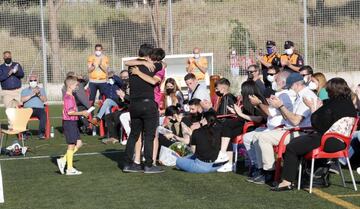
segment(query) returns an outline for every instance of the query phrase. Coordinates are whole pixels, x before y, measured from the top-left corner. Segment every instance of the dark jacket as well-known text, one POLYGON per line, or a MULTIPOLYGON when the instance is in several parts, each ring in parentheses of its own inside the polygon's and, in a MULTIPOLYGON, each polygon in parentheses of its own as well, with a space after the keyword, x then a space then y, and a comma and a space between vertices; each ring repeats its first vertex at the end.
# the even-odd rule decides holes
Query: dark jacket
POLYGON ((228 93, 221 98, 220 103, 217 110, 217 114, 220 115, 225 115, 230 114, 230 113, 227 108, 228 106, 232 106, 232 105, 236 104, 237 98, 233 95, 230 93, 228 93))
POLYGON ((4 90, 11 90, 21 88, 21 80, 24 76, 24 73, 22 68, 20 64, 16 62, 11 62, 13 63, 9 66, 6 66, 5 63, 0 65, 0 76, 1 88, 4 90), (10 71, 14 69, 17 65, 18 71, 14 74, 8 75, 10 71))

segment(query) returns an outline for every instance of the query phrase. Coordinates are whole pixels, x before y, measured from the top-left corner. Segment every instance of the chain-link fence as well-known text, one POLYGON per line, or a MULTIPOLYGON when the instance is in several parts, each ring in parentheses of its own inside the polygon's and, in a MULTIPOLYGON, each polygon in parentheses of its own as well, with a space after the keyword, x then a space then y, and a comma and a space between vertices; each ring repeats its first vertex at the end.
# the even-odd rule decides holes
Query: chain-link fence
POLYGON ((110 67, 118 73, 121 69, 121 57, 136 56, 139 45, 146 42, 164 48, 168 54, 191 53, 195 46, 200 47, 202 51, 214 53, 214 72, 226 77, 230 76, 230 54, 235 53, 241 67, 246 67, 246 63, 255 61, 255 55, 265 50, 265 40, 274 40, 282 54, 284 41, 291 40, 295 43, 295 47, 315 69, 323 72, 356 71, 360 70, 360 0, 255 0, 251 1, 243 0, 43 0, 43 9, 41 9, 41 0, 2 0, 0 6, 0 51, 11 50, 14 58, 22 64, 27 75, 37 73, 47 86, 50 99, 61 99, 57 96, 51 97, 54 93, 51 87, 57 84, 54 90, 59 91, 58 87, 62 82, 67 71, 72 71, 87 74, 87 57, 93 52, 95 43, 102 43, 106 53, 110 58, 110 67))

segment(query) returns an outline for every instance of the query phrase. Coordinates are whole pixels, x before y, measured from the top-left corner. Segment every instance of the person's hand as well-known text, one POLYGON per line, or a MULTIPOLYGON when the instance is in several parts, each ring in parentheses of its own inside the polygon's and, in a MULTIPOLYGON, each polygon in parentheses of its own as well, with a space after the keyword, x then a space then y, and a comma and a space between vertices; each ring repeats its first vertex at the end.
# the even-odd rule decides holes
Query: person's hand
POLYGON ((227 106, 228 111, 233 114, 237 114, 236 113, 233 107, 227 106))
POLYGON ((168 134, 164 134, 165 138, 167 138, 169 140, 173 138, 174 136, 174 134, 172 133, 166 133, 168 134))
POLYGON ((233 114, 241 115, 242 113, 241 107, 238 105, 234 104, 232 107, 228 106, 227 109, 233 114))
POLYGON ((38 87, 33 89, 33 93, 36 95, 40 94, 40 89, 38 87))
POLYGON ((315 103, 313 99, 304 97, 303 100, 304 104, 311 109, 313 108, 315 103))
POLYGON ((144 61, 143 64, 145 67, 149 69, 149 71, 154 72, 155 68, 155 66, 152 62, 146 61, 144 61))
POLYGON ((138 67, 132 67, 131 70, 131 74, 134 75, 139 75, 140 71, 138 67))
POLYGON ((85 110, 83 111, 81 111, 81 115, 87 118, 90 114, 90 113, 85 110))
POLYGON ((262 103, 260 99, 255 95, 249 95, 248 97, 250 101, 250 102, 253 106, 257 106, 261 104, 262 103))
POLYGON ((116 92, 118 96, 122 99, 124 99, 125 95, 125 92, 120 89, 121 90, 117 90, 116 92))
POLYGON ((212 103, 211 102, 207 100, 204 100, 200 102, 200 106, 201 105, 203 109, 208 110, 211 108, 212 108, 212 103))
POLYGON ((275 107, 273 108, 278 108, 282 106, 283 104, 283 102, 277 97, 273 95, 271 95, 269 100, 270 106, 275 107))

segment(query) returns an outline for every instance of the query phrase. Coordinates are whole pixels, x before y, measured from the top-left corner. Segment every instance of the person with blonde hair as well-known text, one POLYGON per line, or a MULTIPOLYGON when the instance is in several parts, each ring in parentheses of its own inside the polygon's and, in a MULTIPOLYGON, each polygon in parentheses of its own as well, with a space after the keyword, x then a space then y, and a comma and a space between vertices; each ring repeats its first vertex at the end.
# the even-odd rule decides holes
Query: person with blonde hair
POLYGON ((314 91, 321 100, 325 100, 329 98, 325 86, 326 88, 327 81, 325 76, 323 73, 317 72, 319 73, 314 73, 308 86, 312 91, 314 91))

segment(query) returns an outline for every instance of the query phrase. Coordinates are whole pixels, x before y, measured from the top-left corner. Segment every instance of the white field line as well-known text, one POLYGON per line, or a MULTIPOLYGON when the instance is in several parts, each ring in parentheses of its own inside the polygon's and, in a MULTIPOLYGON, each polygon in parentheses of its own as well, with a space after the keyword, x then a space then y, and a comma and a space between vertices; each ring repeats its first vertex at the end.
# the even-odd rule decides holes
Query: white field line
MULTIPOLYGON (((8 161, 19 160, 23 160, 40 159, 44 159, 48 158, 61 157, 59 156, 35 156, 33 157, 22 157, 8 158, 0 159, 0 161, 8 161)), ((111 154, 123 152, 124 151, 106 151, 102 152, 98 152, 84 153, 75 154, 75 156, 89 156, 96 155, 111 154)))

